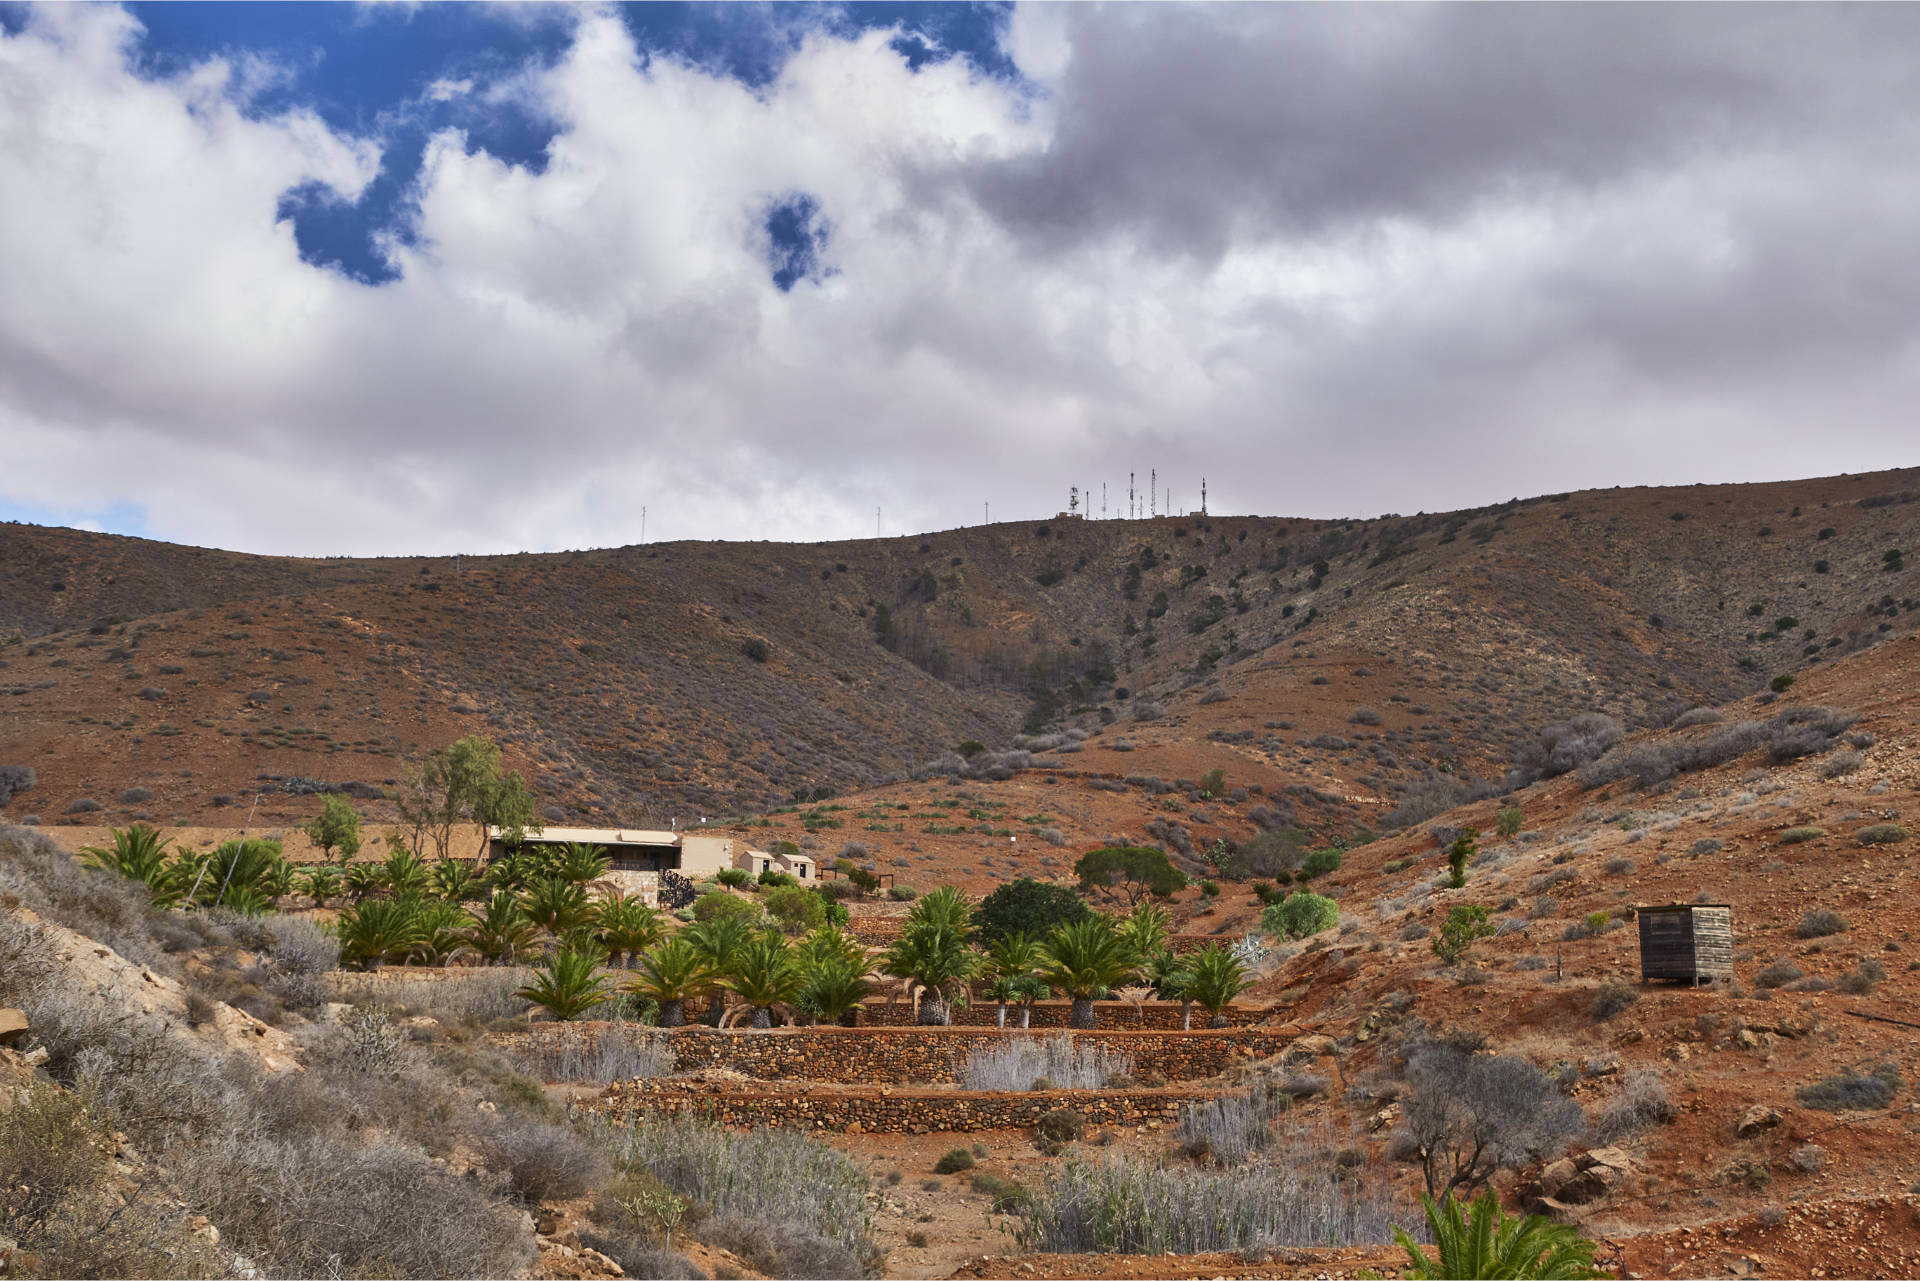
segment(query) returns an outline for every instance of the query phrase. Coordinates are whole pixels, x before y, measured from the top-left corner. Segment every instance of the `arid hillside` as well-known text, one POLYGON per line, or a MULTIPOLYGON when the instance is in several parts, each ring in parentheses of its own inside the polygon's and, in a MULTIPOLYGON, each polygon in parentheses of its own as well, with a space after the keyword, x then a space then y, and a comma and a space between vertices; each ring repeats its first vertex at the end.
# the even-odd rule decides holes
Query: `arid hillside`
POLYGON ((1920 605, 1920 470, 1774 484, 1598 491, 1537 498, 1474 511, 1343 521, 1240 517, 1010 523, 907 538, 816 545, 674 544, 558 554, 449 559, 287 560, 21 525, 0 528, 0 763, 32 766, 40 784, 8 808, 46 823, 157 820, 229 825, 257 791, 268 819, 296 818, 312 805, 283 791, 287 779, 378 788, 397 776, 400 757, 471 731, 492 735, 536 784, 551 821, 642 822, 752 814, 793 799, 898 779, 967 738, 1001 748, 1023 727, 1155 727, 1148 740, 1268 769, 1323 792, 1324 822, 1358 824, 1433 773, 1498 779, 1538 727, 1586 710, 1607 711, 1629 727, 1663 724, 1690 705, 1719 703, 1910 628, 1920 605))

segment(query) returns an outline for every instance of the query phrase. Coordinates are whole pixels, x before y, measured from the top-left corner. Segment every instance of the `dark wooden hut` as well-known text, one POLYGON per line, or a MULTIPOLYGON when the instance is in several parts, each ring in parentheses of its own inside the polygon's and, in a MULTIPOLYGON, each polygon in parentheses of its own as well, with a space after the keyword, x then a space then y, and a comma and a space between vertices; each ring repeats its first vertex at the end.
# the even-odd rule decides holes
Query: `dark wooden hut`
POLYGON ((1676 904, 1638 907, 1642 979, 1679 979, 1696 983, 1703 980, 1733 976, 1733 941, 1730 904, 1676 904))

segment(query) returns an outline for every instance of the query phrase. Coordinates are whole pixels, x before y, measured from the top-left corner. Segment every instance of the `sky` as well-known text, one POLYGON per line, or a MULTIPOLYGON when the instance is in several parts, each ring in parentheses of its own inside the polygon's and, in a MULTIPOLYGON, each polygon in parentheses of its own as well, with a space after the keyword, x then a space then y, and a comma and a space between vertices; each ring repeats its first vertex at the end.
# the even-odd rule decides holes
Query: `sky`
POLYGON ((1920 7, 1864 5, 794 5, 19 5, 0 0, 0 518, 303 556, 533 551, 683 539, 830 540, 1053 516, 1076 485, 1091 516, 1127 517, 1129 480, 1154 511, 1209 511, 1325 517, 1450 509, 1585 487, 1781 479, 1913 465, 1920 445, 1920 7))

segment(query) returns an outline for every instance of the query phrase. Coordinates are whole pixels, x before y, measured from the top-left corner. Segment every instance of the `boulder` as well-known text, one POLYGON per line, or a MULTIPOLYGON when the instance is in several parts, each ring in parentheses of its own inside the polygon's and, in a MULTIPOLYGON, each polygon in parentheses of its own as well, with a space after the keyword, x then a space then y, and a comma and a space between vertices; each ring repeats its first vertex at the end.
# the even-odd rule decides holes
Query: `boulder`
POLYGON ((13 1046, 23 1039, 29 1030, 29 1022, 23 1011, 15 1008, 0 1008, 0 1046, 13 1046))
POLYGON ((1783 1116, 1776 1110, 1762 1105, 1754 1105, 1743 1113, 1736 1125, 1736 1137, 1743 1139, 1751 1138, 1780 1124, 1783 1116))
POLYGON ((1311 1035, 1301 1037, 1288 1046, 1283 1055, 1288 1062, 1297 1062, 1313 1058, 1332 1056, 1337 1053, 1337 1044, 1332 1037, 1324 1035, 1311 1035))

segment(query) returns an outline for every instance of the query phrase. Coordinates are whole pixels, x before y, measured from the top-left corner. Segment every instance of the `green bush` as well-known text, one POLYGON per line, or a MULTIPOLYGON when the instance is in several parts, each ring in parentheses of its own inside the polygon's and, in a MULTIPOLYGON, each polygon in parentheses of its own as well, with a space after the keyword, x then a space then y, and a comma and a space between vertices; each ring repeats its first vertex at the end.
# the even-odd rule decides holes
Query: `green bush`
POLYGON ((1843 916, 1827 908, 1812 908, 1805 912, 1795 931, 1797 937, 1804 938, 1824 937, 1845 931, 1850 923, 1843 916))
POLYGON ((1496 813, 1496 834, 1504 839, 1510 839, 1519 833, 1524 825, 1524 812, 1517 807, 1503 807, 1496 813))
POLYGON ((1605 1021, 1624 1011, 1636 1002, 1640 995, 1637 989, 1626 983, 1614 979, 1603 983, 1596 992, 1590 1012, 1596 1021, 1605 1021))
POLYGON ((715 880, 721 885, 733 888, 745 888, 750 884, 753 878, 746 869, 736 867, 722 868, 715 876, 715 880))
POLYGON ((1899 843, 1908 839, 1912 833, 1903 826, 1893 823, 1880 823, 1863 828, 1855 833, 1855 839, 1861 844, 1866 845, 1899 843))
POLYGON ((1815 826, 1798 826, 1786 829, 1779 834, 1778 843, 1782 845, 1791 845, 1808 842, 1827 835, 1826 829, 1815 826))
POLYGON ((1306 891, 1297 891, 1278 903, 1270 903, 1262 912, 1262 926, 1269 933, 1290 938, 1305 938, 1333 927, 1337 922, 1339 913, 1338 904, 1332 899, 1306 891))
POLYGON ((1455 904, 1449 910, 1448 917, 1430 944, 1431 950, 1442 963, 1449 966, 1456 965, 1462 960, 1473 942, 1481 938, 1492 936, 1496 929, 1489 923, 1487 908, 1476 904, 1455 904))
POLYGON ((1770 689, 1777 694, 1784 693, 1796 683, 1796 678, 1792 675, 1783 673, 1774 677, 1770 682, 1770 689))
POLYGON ((977 1164, 971 1151, 965 1148, 953 1148, 939 1158, 934 1167, 935 1173, 945 1175, 957 1173, 972 1169, 977 1164))
POLYGON ((1312 850, 1306 856, 1300 871, 1306 879, 1311 880, 1339 869, 1343 860, 1343 852, 1338 848, 1328 847, 1312 850))
POLYGON ((1852 1070, 1822 1079, 1797 1091, 1796 1098, 1804 1106, 1820 1110, 1839 1111, 1872 1109, 1888 1106, 1902 1087, 1902 1077, 1893 1063, 1883 1063, 1870 1074, 1862 1075, 1852 1070))

